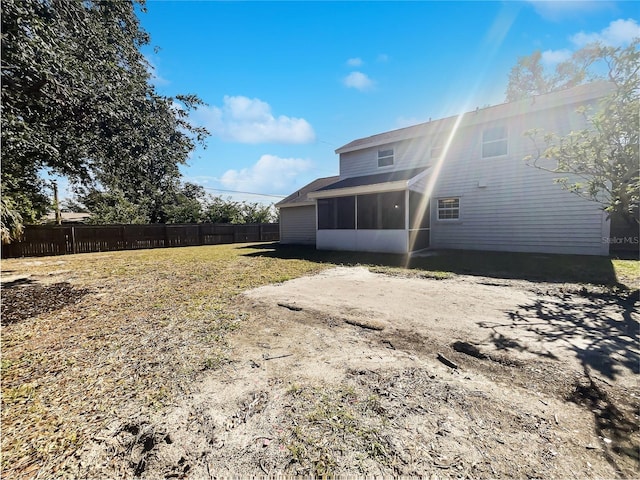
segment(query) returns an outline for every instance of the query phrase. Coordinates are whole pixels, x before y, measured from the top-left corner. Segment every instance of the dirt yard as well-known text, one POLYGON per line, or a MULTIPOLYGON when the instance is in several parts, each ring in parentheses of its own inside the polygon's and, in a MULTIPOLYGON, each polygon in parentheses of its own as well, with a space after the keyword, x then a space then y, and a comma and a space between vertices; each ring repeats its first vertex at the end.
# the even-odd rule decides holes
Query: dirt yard
POLYGON ((168 251, 118 253, 3 262, 3 364, 3 478, 191 478, 307 476, 471 478, 637 478, 640 473, 638 291, 584 284, 551 283, 382 267, 343 267, 270 257, 248 247, 201 247, 168 251))
POLYGON ((632 478, 638 475, 638 344, 638 317, 633 298, 620 301, 603 293, 586 295, 569 287, 459 276, 447 279, 404 278, 372 273, 364 267, 342 268, 246 292, 237 302, 250 319, 232 338, 229 362, 218 372, 207 375, 196 392, 156 418, 134 418, 128 425, 115 424, 83 459, 82 473, 91 475, 136 473, 153 477, 172 476, 195 478, 288 474, 380 476, 406 475, 472 478, 632 478), (439 354, 457 367, 448 366, 438 359, 439 354))

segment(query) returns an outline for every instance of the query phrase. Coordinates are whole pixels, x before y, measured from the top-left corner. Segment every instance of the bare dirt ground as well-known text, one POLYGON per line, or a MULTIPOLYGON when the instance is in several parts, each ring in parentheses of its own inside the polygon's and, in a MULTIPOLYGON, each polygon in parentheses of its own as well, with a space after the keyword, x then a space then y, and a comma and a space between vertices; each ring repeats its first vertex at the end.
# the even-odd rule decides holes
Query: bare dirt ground
POLYGON ((237 308, 248 318, 230 335, 226 360, 219 369, 206 372, 190 394, 177 399, 174 405, 149 415, 132 414, 126 421, 116 420, 80 452, 77 477, 214 478, 233 476, 418 476, 430 478, 631 478, 639 477, 638 384, 638 299, 631 294, 590 287, 465 276, 437 279, 376 274, 363 267, 339 267, 313 275, 245 292, 236 299, 237 308))

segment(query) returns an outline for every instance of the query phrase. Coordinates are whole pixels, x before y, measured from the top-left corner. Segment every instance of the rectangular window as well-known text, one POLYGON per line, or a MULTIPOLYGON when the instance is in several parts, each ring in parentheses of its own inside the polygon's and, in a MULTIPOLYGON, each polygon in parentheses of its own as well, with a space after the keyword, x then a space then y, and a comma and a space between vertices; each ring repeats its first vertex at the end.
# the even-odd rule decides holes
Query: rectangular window
POLYGON ((357 198, 358 207, 357 216, 357 229, 405 229, 405 192, 401 191, 364 195, 359 195, 357 198))
POLYGON ((438 220, 455 220, 459 219, 460 213, 460 198, 447 198, 445 199, 438 199, 438 220))
POLYGON ((318 199, 317 203, 318 213, 318 229, 355 229, 355 196, 341 197, 325 199, 318 199))
POLYGON ((378 167, 391 166, 394 162, 394 152, 393 148, 388 150, 378 150, 378 167))
POLYGON ((483 131, 482 142, 482 158, 487 158, 507 155, 507 129, 503 126, 499 126, 486 129, 483 131))

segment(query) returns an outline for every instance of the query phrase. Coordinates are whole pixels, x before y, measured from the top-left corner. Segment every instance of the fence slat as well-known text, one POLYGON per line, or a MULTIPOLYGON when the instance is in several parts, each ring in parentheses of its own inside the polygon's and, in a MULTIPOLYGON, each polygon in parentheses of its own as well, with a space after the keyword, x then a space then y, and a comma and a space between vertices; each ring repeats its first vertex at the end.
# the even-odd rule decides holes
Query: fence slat
POLYGON ((2 258, 57 255, 149 248, 160 248, 178 246, 212 245, 219 244, 270 241, 279 241, 279 224, 249 224, 245 225, 227 224, 148 224, 146 225, 87 225, 69 226, 47 225, 27 225, 18 241, 2 246, 2 258))

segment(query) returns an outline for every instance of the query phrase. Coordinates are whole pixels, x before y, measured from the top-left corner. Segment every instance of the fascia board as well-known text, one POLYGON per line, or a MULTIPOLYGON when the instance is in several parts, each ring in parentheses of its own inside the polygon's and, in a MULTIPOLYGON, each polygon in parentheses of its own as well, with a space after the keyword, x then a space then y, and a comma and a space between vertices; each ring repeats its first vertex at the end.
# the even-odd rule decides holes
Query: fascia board
POLYGON ((292 208, 302 206, 311 206, 315 205, 315 202, 310 201, 306 201, 304 202, 290 203, 282 205, 275 205, 276 208, 292 208))

